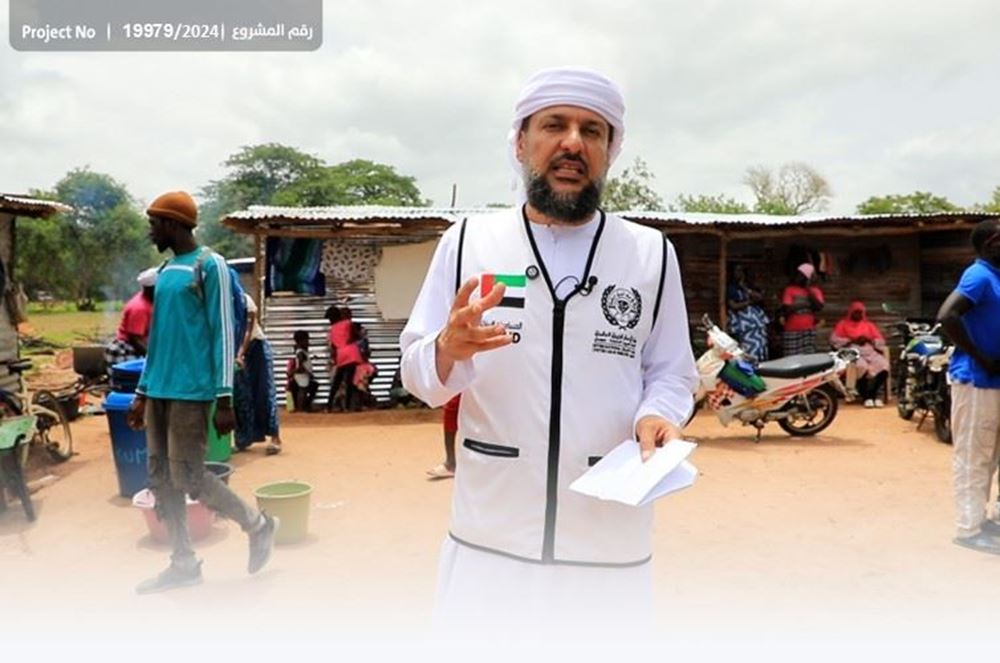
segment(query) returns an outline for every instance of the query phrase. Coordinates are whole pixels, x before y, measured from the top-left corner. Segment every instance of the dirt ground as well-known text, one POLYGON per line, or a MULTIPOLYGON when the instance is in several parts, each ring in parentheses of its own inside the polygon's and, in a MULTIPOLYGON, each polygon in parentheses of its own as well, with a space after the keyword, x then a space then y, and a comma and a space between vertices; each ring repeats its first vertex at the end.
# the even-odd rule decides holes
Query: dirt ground
MULTIPOLYGON (((429 623, 435 585, 437 552, 447 529, 451 481, 426 481, 423 471, 441 459, 440 413, 429 411, 393 411, 343 415, 285 415, 282 422, 285 452, 268 458, 260 447, 234 456, 232 485, 247 498, 255 486, 277 479, 300 479, 314 484, 308 541, 278 548, 270 566, 254 577, 245 575, 245 538, 235 525, 220 522, 197 547, 204 560, 204 585, 155 596, 134 597, 132 585, 165 566, 168 550, 150 541, 140 514, 117 491, 106 419, 92 416, 73 424, 78 456, 58 468, 60 480, 34 495, 39 519, 29 525, 16 504, 0 517, 0 570, 3 604, 10 607, 0 629, 26 637, 51 636, 53 623, 89 642, 139 642, 166 622, 180 639, 252 633, 279 643, 366 637, 420 637, 429 623)), ((935 441, 929 421, 922 430, 897 418, 893 409, 869 410, 847 405, 830 428, 817 438, 793 439, 773 426, 756 445, 750 428, 725 427, 703 412, 687 430, 700 445, 693 458, 701 473, 696 487, 658 503, 654 557, 659 635, 677 641, 836 641, 842 638, 945 643, 960 636, 991 640, 1000 602, 1000 559, 959 548, 951 544, 950 448, 935 441)))

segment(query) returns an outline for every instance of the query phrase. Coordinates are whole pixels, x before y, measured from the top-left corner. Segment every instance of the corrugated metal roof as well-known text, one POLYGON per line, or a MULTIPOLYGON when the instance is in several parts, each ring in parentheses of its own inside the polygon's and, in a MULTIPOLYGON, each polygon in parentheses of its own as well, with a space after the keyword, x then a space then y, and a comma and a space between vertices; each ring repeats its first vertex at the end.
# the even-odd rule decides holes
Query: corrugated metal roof
POLYGON ((309 222, 337 222, 391 220, 395 221, 416 220, 442 220, 451 221, 458 220, 472 214, 478 214, 495 210, 479 208, 437 208, 415 207, 371 206, 299 207, 251 206, 247 209, 227 215, 226 219, 254 220, 258 221, 279 220, 309 222))
MULTIPOLYGON (((253 206, 246 210, 233 213, 224 219, 225 224, 236 231, 251 232, 263 223, 272 228, 316 229, 351 228, 387 229, 399 236, 412 232, 423 234, 438 232, 468 216, 501 212, 506 208, 428 208, 379 206, 297 207, 253 206)), ((974 223, 987 218, 1000 218, 1000 213, 966 212, 923 214, 889 214, 867 215, 817 214, 786 216, 758 214, 733 214, 633 211, 616 213, 630 220, 649 226, 664 228, 711 227, 718 231, 734 231, 765 228, 778 229, 795 226, 857 227, 861 226, 903 228, 911 226, 945 226, 974 223)))
POLYGON ((482 209, 369 206, 327 207, 289 207, 253 206, 245 210, 228 215, 222 220, 223 225, 239 233, 249 233, 288 237, 337 238, 349 241, 382 244, 418 242, 435 239, 452 224, 471 214, 478 214, 489 211, 482 209))
POLYGON ((916 223, 947 224, 957 221, 976 220, 990 218, 1000 218, 1000 214, 980 212, 964 212, 921 214, 833 215, 823 214, 794 215, 738 214, 693 213, 677 212, 654 212, 637 210, 617 213, 622 217, 641 223, 672 225, 712 225, 720 227, 733 226, 781 226, 804 225, 883 225, 904 226, 916 223))
POLYGON ((6 194, 0 194, 0 211, 20 216, 37 217, 46 217, 58 212, 68 212, 73 211, 71 207, 62 203, 25 196, 6 194))

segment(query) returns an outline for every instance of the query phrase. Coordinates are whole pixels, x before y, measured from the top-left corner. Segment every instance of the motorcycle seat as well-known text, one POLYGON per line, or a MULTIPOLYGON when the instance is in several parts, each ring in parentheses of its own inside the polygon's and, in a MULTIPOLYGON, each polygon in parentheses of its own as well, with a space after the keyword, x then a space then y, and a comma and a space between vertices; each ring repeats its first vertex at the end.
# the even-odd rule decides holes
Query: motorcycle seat
POLYGON ((834 366, 834 358, 828 353, 814 353, 812 354, 795 355, 761 363, 756 366, 756 372, 760 377, 793 378, 803 377, 830 369, 834 366))

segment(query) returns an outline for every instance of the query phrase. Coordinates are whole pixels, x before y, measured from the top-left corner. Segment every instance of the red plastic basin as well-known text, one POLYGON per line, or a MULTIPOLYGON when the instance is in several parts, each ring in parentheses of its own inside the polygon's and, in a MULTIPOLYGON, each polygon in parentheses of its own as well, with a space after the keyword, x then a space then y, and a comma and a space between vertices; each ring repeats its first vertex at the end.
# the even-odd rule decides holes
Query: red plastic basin
MULTIPOLYGON (((155 511, 155 498, 148 488, 140 491, 134 495, 132 499, 133 505, 141 511, 152 539, 161 543, 169 543, 169 535, 165 524, 160 520, 155 511)), ((190 540, 194 541, 204 538, 210 533, 214 517, 212 512, 203 504, 187 497, 187 517, 190 540)))

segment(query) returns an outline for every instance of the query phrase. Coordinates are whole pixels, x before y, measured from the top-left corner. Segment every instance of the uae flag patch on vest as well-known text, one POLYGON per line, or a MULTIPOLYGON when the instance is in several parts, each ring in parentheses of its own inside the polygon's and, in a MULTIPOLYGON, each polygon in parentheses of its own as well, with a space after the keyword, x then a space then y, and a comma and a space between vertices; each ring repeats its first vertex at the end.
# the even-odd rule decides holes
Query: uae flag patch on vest
POLYGON ((509 308, 525 308, 526 276, 523 274, 483 274, 481 278, 481 296, 484 297, 490 293, 497 284, 504 284, 506 288, 504 295, 498 306, 509 308))

